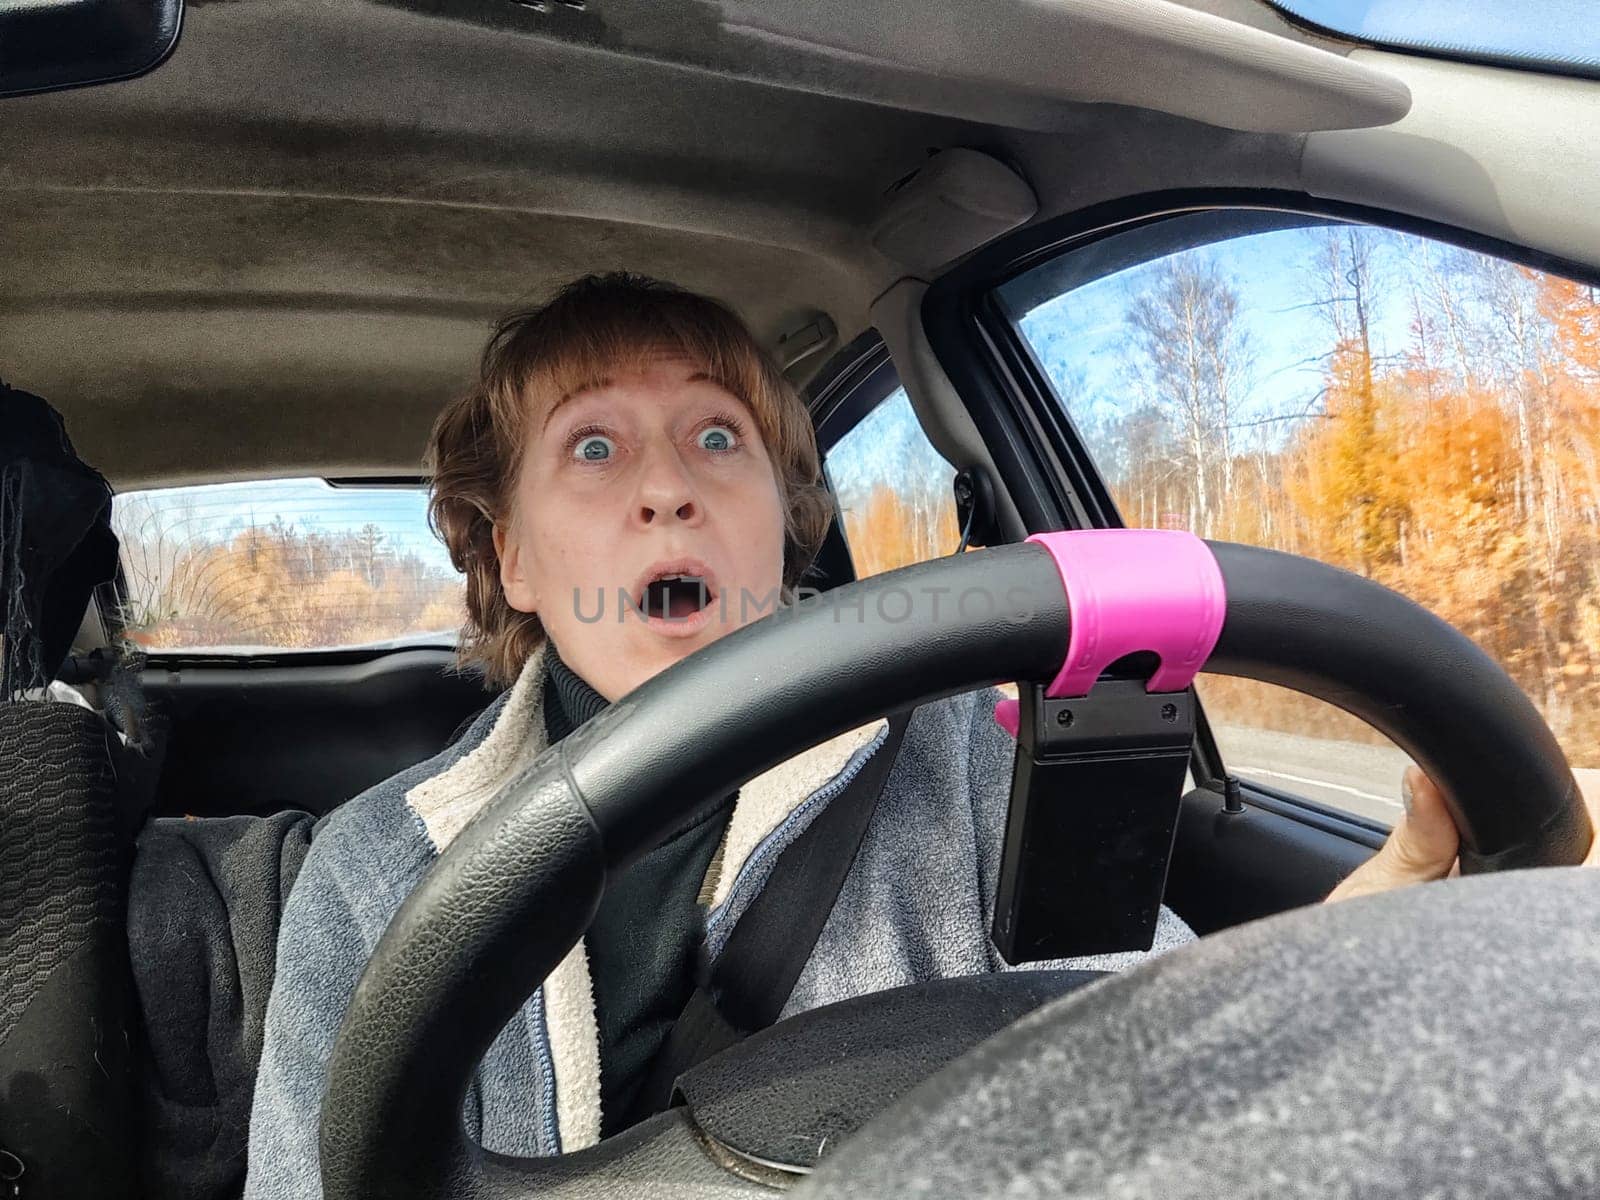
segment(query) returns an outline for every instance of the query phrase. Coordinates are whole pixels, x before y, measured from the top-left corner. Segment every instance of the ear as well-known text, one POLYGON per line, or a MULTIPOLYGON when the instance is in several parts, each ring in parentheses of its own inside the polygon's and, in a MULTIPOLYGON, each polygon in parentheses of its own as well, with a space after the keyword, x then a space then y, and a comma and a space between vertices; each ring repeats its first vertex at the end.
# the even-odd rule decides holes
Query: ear
POLYGON ((538 593, 533 581, 526 572, 519 541, 513 537, 508 537, 506 531, 500 524, 496 523, 493 528, 493 544, 498 562, 501 587, 508 603, 515 610, 532 614, 538 611, 538 593))

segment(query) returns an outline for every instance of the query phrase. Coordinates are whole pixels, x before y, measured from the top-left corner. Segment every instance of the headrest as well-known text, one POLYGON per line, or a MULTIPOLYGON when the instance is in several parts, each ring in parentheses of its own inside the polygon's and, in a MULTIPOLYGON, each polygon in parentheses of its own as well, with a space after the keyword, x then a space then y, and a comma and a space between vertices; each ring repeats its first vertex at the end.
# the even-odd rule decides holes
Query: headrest
POLYGON ((110 524, 112 490, 104 478, 77 456, 60 415, 43 399, 0 382, 0 644, 0 699, 15 699, 26 690, 45 686, 56 675, 68 653, 95 587, 115 577, 119 544, 110 524))

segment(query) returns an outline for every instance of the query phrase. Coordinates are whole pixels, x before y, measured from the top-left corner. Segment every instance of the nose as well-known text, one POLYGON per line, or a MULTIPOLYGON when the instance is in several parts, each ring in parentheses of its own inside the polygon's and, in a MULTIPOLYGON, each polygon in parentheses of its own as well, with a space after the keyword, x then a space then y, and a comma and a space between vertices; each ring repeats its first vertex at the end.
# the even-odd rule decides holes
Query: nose
POLYGON ((697 525, 703 517, 703 508, 692 479, 674 446, 659 446, 648 453, 640 476, 635 514, 638 522, 644 527, 674 521, 697 525))

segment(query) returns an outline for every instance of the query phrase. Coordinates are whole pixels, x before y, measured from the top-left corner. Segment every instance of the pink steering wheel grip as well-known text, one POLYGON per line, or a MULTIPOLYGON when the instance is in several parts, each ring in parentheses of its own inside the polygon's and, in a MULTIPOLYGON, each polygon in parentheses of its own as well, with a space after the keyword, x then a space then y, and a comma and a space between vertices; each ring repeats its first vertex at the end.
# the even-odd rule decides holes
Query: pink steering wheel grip
MULTIPOLYGON (((1153 652, 1160 664, 1145 685, 1148 692, 1179 692, 1189 686, 1216 646, 1226 612, 1226 594, 1220 569, 1206 542, 1185 530, 1065 530, 1031 535, 1026 541, 1044 546, 1055 562, 1069 604, 1070 638, 1060 669, 1046 690, 1048 698, 1085 697, 1108 665, 1135 652, 1153 652)), ((995 720, 1015 737, 1019 718, 1017 701, 1005 700, 995 706, 995 720)))

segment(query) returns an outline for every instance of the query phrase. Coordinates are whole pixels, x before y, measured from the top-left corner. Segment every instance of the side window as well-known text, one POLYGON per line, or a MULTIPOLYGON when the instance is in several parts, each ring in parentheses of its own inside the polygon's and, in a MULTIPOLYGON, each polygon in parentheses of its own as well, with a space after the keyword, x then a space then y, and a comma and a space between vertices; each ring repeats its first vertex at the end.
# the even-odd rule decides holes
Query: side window
POLYGON ((334 485, 316 477, 184 486, 120 493, 111 518, 119 539, 124 590, 120 619, 128 639, 150 651, 236 655, 397 645, 454 645, 464 617, 464 582, 428 525, 425 487, 334 485))
MULTIPOLYGON (((1312 556, 1374 579, 1417 600, 1463 630, 1502 664, 1539 706, 1577 769, 1600 767, 1600 294, 1585 285, 1417 236, 1285 213, 1190 214, 1112 236, 1010 281, 999 297, 1051 380, 1128 525, 1177 528, 1312 556)), ((1403 754, 1368 727, 1329 705, 1265 684, 1207 676, 1202 695, 1230 771, 1385 823, 1394 820, 1403 754)))
POLYGON ((838 504, 843 530, 858 579, 954 552, 959 542, 953 487, 955 469, 935 451, 918 422, 903 387, 895 388, 825 452, 825 474, 838 504))

